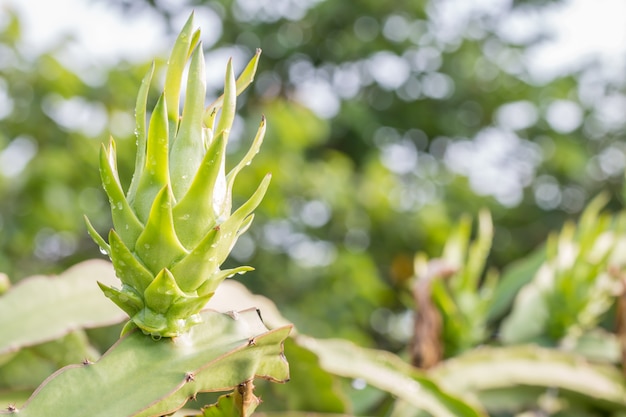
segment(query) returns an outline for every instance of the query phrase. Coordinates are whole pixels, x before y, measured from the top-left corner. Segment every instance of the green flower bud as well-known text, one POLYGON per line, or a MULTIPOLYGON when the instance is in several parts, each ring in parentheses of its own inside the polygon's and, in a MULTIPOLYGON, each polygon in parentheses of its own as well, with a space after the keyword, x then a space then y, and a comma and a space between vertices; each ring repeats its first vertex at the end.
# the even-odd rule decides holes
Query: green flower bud
POLYGON ((205 109, 205 64, 199 30, 193 31, 193 14, 177 38, 169 59, 164 88, 146 124, 146 102, 154 71, 154 65, 145 77, 139 90, 136 107, 137 153, 133 178, 127 192, 123 191, 117 170, 115 141, 101 148, 100 171, 104 189, 110 200, 113 225, 106 242, 87 220, 88 231, 94 240, 109 256, 122 285, 119 289, 100 284, 103 293, 131 317, 126 330, 135 326, 156 338, 178 336, 200 320, 198 313, 212 296, 220 282, 236 273, 243 273, 253 268, 245 266, 223 271, 219 268, 228 256, 237 239, 251 224, 254 210, 262 200, 270 181, 270 175, 266 176, 249 200, 232 212, 232 191, 235 178, 244 166, 248 165, 258 151, 265 133, 265 122, 263 118, 250 149, 244 158, 227 174, 225 170, 226 145, 235 115, 236 97, 252 82, 261 50, 256 54, 236 81, 231 62, 227 62, 224 95, 205 109), (189 62, 184 106, 179 116, 179 100, 184 69, 189 62))

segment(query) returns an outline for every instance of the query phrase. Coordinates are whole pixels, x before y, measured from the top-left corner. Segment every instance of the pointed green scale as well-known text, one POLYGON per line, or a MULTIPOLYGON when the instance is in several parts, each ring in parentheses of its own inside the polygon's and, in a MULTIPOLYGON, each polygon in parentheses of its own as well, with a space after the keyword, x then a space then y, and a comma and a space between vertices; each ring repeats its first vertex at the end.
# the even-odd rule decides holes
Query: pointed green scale
POLYGON ((266 118, 263 116, 255 137, 249 150, 239 163, 230 171, 226 177, 227 185, 227 194, 226 198, 227 206, 225 209, 230 214, 232 202, 232 191, 236 177, 243 168, 249 165, 255 156, 259 152, 266 130, 266 118))
POLYGON ((150 69, 143 79, 139 90, 135 108, 135 112, 136 132, 135 130, 137 148, 134 173, 128 191, 127 198, 131 205, 134 201, 139 180, 145 164, 146 150, 146 115, 147 101, 155 66, 154 62, 152 62, 150 69))
MULTIPOLYGON (((258 205, 262 199, 269 184, 271 176, 267 175, 249 200, 236 211, 227 221, 210 231, 207 235, 189 255, 184 258, 171 269, 181 284, 181 288, 188 290, 196 289, 201 282, 214 274, 225 260, 229 254, 241 233, 250 226, 252 219, 250 214, 258 205)), ((208 284, 197 291, 200 294, 214 291, 213 284, 208 284)))
MULTIPOLYGON (((251 84, 254 79, 258 65, 258 63, 261 53, 261 49, 257 48, 255 54, 246 66, 236 81, 236 95, 238 96, 251 84)), ((217 109, 222 107, 224 99, 224 95, 222 95, 205 109, 204 114, 205 126, 214 126, 209 121, 212 116, 216 113, 217 109)))
POLYGON ((245 225, 248 217, 252 212, 260 203, 269 185, 271 179, 271 175, 267 174, 253 195, 241 206, 223 223, 219 226, 223 232, 215 250, 215 255, 220 265, 226 259, 233 247, 239 237, 242 226, 249 227, 250 224, 245 225))
POLYGON ((187 191, 202 160, 205 151, 203 138, 202 125, 203 107, 206 93, 205 70, 204 57, 202 51, 202 44, 199 44, 192 55, 189 69, 185 103, 181 120, 175 140, 171 145, 170 154, 170 174, 172 189, 176 200, 180 200, 187 191))
POLYGON ((134 288, 141 293, 149 286, 153 278, 152 274, 133 254, 127 247, 115 231, 111 230, 109 234, 110 250, 111 259, 117 275, 123 283, 128 285, 134 288))
POLYGON ((219 121, 216 130, 217 135, 223 132, 228 133, 230 130, 234 121, 236 106, 236 101, 237 95, 236 88, 236 84, 232 62, 232 58, 228 60, 225 78, 224 98, 219 121))
POLYGON ((150 120, 146 150, 146 156, 145 165, 138 184, 137 193, 134 203, 134 207, 140 220, 145 223, 147 219, 155 197, 163 187, 169 184, 168 157, 168 128, 165 98, 163 93, 156 104, 150 120))
POLYGON ((213 204, 216 199, 216 184, 223 173, 222 168, 224 164, 226 145, 226 137, 220 133, 215 139, 206 153, 201 165, 197 171, 189 189, 185 195, 174 208, 173 213, 176 230, 181 241, 186 248, 193 248, 216 223, 218 216, 222 213, 216 213, 213 204))
POLYGON ((209 300, 213 295, 213 293, 209 293, 201 296, 195 296, 181 297, 175 301, 168 311, 168 316, 177 319, 182 318, 186 318, 195 314, 202 310, 209 300))
POLYGON ((144 308, 132 317, 133 322, 141 329, 144 334, 149 334, 156 338, 161 337, 172 337, 178 335, 178 332, 173 332, 167 318, 164 314, 156 312, 149 308, 144 308))
MULTIPOLYGON (((216 250, 217 259, 220 265, 224 261, 230 252, 240 234, 239 231, 246 222, 247 217, 251 214, 254 209, 259 205, 263 198, 271 180, 271 175, 267 174, 253 195, 228 218, 225 222, 220 225, 222 231, 222 235, 218 243, 216 250)), ((245 227, 250 227, 249 224, 245 227)))
POLYGON ((203 284, 198 288, 197 292, 199 295, 208 294, 213 294, 221 282, 237 274, 243 274, 250 271, 254 270, 254 268, 247 266, 242 266, 226 270, 221 270, 214 274, 203 284))
POLYGON ((147 306, 154 311, 163 314, 167 313, 168 309, 172 306, 177 299, 186 297, 184 293, 179 287, 173 275, 167 268, 163 268, 156 276, 150 285, 145 289, 144 294, 145 302, 147 306))
POLYGON ((172 209, 171 194, 168 186, 164 186, 155 199, 146 226, 144 230, 137 240, 135 251, 146 266, 154 273, 170 265, 177 260, 185 256, 187 252, 179 241, 174 230, 172 215, 172 209))
POLYGON ((205 115, 204 122, 205 130, 204 128, 205 136, 205 147, 207 150, 209 146, 212 142, 212 138, 215 136, 213 129, 215 126, 215 122, 217 115, 218 108, 213 108, 211 112, 205 115))
POLYGON ((250 214, 241 223, 237 232, 237 237, 243 234, 248 230, 252 223, 254 218, 254 214, 250 214))
POLYGON ((114 227, 118 229, 120 235, 126 244, 132 245, 142 231, 143 226, 130 207, 124 195, 117 173, 117 169, 115 161, 115 142, 111 139, 108 151, 103 144, 100 154, 100 171, 103 187, 109 198, 111 209, 113 223, 114 227))
POLYGON ((177 277, 178 283, 183 291, 194 291, 210 276, 216 271, 220 264, 215 253, 218 243, 221 238, 221 228, 217 227, 210 230, 201 242, 185 257, 171 268, 173 275, 177 277))
POLYGON ((83 216, 87 227, 88 233, 90 236, 106 254, 110 256, 111 252, 110 245, 106 243, 104 239, 100 236, 88 219, 87 216, 83 216))
POLYGON ((228 173, 227 178, 230 190, 232 190, 233 183, 235 178, 242 169, 246 166, 248 166, 259 151, 263 141, 265 135, 266 129, 266 120, 265 116, 262 116, 260 124, 254 139, 250 148, 246 154, 238 164, 228 173))
POLYGON ((133 290, 128 287, 124 286, 122 290, 117 289, 98 282, 98 285, 106 296, 131 317, 138 313, 144 306, 143 302, 140 296, 136 294, 133 290))
POLYGON ((193 23, 194 13, 192 13, 179 34, 169 57, 165 80, 165 85, 164 90, 166 95, 167 107, 167 117, 175 126, 178 121, 179 103, 182 77, 184 70, 190 51, 195 46, 191 43, 199 40, 199 34, 194 36, 193 23))

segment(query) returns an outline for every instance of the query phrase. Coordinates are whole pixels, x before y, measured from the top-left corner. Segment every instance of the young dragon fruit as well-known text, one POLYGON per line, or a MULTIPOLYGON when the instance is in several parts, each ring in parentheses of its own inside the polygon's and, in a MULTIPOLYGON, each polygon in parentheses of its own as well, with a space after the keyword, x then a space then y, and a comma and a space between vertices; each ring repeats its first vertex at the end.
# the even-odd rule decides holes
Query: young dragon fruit
POLYGON ((87 220, 88 231, 97 244, 109 255, 121 284, 120 289, 99 284, 104 294, 131 317, 122 333, 136 327, 155 338, 177 336, 185 332, 200 320, 198 313, 212 296, 220 282, 236 273, 242 273, 254 269, 246 266, 225 270, 220 269, 239 236, 249 228, 253 219, 253 211, 262 200, 270 181, 268 174, 247 202, 231 213, 233 184, 237 175, 252 159, 259 149, 265 132, 265 122, 263 118, 251 147, 243 159, 226 175, 225 168, 225 149, 235 114, 236 98, 253 80, 260 52, 256 53, 236 82, 231 61, 227 63, 224 95, 205 109, 205 64, 199 30, 193 31, 193 13, 176 40, 167 67, 164 89, 146 125, 146 103, 154 68, 154 64, 144 79, 139 90, 136 107, 137 152, 134 175, 128 190, 124 193, 117 173, 115 141, 101 147, 100 170, 103 186, 110 200, 113 224, 106 243, 87 220), (179 117, 179 100, 184 69, 189 61, 189 65, 183 111, 179 117))

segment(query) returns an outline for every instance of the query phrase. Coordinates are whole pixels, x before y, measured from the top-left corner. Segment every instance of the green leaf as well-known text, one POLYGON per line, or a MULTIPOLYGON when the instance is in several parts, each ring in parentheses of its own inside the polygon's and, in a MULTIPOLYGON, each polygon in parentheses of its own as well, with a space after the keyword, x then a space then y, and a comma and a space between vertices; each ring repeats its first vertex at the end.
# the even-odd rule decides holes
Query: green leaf
POLYGON ((471 242, 467 251, 463 275, 464 275, 461 285, 462 290, 468 292, 475 292, 479 286, 491 248, 493 237, 493 225, 490 213, 486 210, 481 210, 478 219, 478 234, 477 239, 471 242))
POLYGON ((544 246, 540 246, 527 256, 507 266, 502 275, 495 290, 489 310, 488 317, 491 322, 499 319, 505 315, 511 308, 516 297, 521 288, 522 288, 531 281, 539 268, 545 262, 546 256, 546 251, 544 246))
POLYGON ((103 297, 96 280, 113 286, 117 281, 110 263, 99 260, 85 261, 73 267, 56 277, 36 276, 24 279, 14 286, 0 298, 0 327, 4 335, 0 338, 0 355, 16 351, 23 347, 35 345, 61 337, 78 328, 93 328, 121 322, 126 318, 125 314, 103 297))
POLYGON ((218 402, 203 409, 202 417, 249 417, 261 403, 261 400, 253 394, 253 383, 252 381, 241 384, 233 392, 219 397, 218 402))
POLYGON ((347 412, 350 408, 347 396, 343 389, 341 378, 323 369, 317 355, 304 347, 298 345, 292 337, 285 341, 285 352, 290 361, 291 377, 289 383, 284 386, 278 386, 274 384, 259 384, 258 394, 262 399, 270 398, 270 401, 266 401, 262 411, 306 410, 308 412, 340 413, 347 412), (279 401, 271 402, 274 398, 279 401))
POLYGON ((626 382, 618 369, 610 365, 594 364, 579 355, 553 349, 542 348, 532 345, 507 347, 487 347, 479 348, 444 362, 438 367, 433 369, 430 374, 446 391, 459 395, 471 395, 497 389, 515 386, 520 387, 525 386, 558 389, 562 396, 569 392, 600 408, 609 409, 626 407, 626 382))
POLYGON ((195 393, 210 391, 231 391, 242 383, 258 377, 284 383, 289 377, 288 365, 283 356, 283 342, 291 330, 290 326, 270 331, 266 329, 255 310, 240 312, 235 318, 211 311, 202 312, 202 323, 194 327, 183 337, 162 339, 157 342, 137 331, 128 334, 117 343, 95 363, 88 365, 77 365, 66 367, 50 377, 33 395, 19 412, 20 417, 49 415, 51 409, 56 415, 67 417, 93 417, 128 416, 138 417, 159 416, 172 413, 183 406, 195 393), (150 389, 143 389, 147 380, 150 389))
MULTIPOLYGON (((6 390, 13 391, 26 388, 30 389, 29 395, 52 373, 64 366, 88 360, 93 361, 97 360, 100 355, 90 344, 84 330, 75 330, 64 336, 54 340, 37 345, 21 349, 11 360, 0 366, 0 391, 6 390)), ((19 405, 23 405, 28 396, 19 405)))
MULTIPOLYGON (((338 339, 334 340, 327 340, 315 339, 302 336, 297 336, 296 340, 299 345, 313 352, 319 357, 322 368, 333 374, 349 378, 359 378, 371 385, 389 393, 418 409, 439 417, 485 416, 482 412, 472 407, 460 399, 445 392, 432 381, 398 357, 388 352, 362 348, 352 343, 338 339)), ((458 392, 459 398, 464 394, 458 392)))

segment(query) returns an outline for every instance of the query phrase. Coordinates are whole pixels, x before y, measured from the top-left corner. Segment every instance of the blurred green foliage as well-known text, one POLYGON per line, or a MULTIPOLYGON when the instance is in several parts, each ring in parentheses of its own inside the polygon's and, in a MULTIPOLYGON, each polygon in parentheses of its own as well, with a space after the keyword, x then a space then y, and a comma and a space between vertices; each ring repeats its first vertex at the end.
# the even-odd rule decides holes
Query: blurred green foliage
MULTIPOLYGON (((437 256, 464 212, 474 217, 483 206, 493 214, 494 242, 488 263, 499 268, 529 253, 568 218, 577 216, 591 196, 605 188, 612 198, 609 207, 618 208, 623 175, 625 124, 606 117, 606 109, 625 97, 624 80, 594 78, 594 63, 548 82, 536 81, 526 68, 525 54, 543 35, 522 41, 510 40, 502 26, 520 14, 539 12, 553 1, 519 1, 499 10, 473 12, 452 26, 444 20, 446 2, 296 1, 188 0, 171 9, 164 1, 110 1, 130 16, 156 10, 175 32, 192 7, 201 15, 216 17, 216 40, 207 61, 229 53, 242 66, 260 46, 263 51, 253 89, 242 96, 243 107, 230 152, 237 155, 247 148, 242 142, 252 138, 262 112, 269 121, 263 150, 234 187, 239 204, 268 171, 275 177, 249 234, 241 238, 232 256, 258 270, 242 279, 253 291, 269 296, 301 331, 318 336, 341 336, 363 344, 399 351, 406 346, 410 334, 408 293, 415 251, 437 256), (580 112, 581 120, 569 130, 548 117, 549 110, 560 104, 580 112)), ((0 193, 0 269, 15 280, 34 273, 57 272, 83 259, 101 256, 86 234, 82 216, 86 213, 99 231, 109 230, 110 221, 96 166, 99 146, 112 134, 117 142, 122 181, 128 183, 134 155, 133 119, 134 97, 149 62, 118 62, 77 72, 60 57, 71 45, 71 38, 36 56, 23 49, 20 17, 5 8, 0 11, 0 193)))

